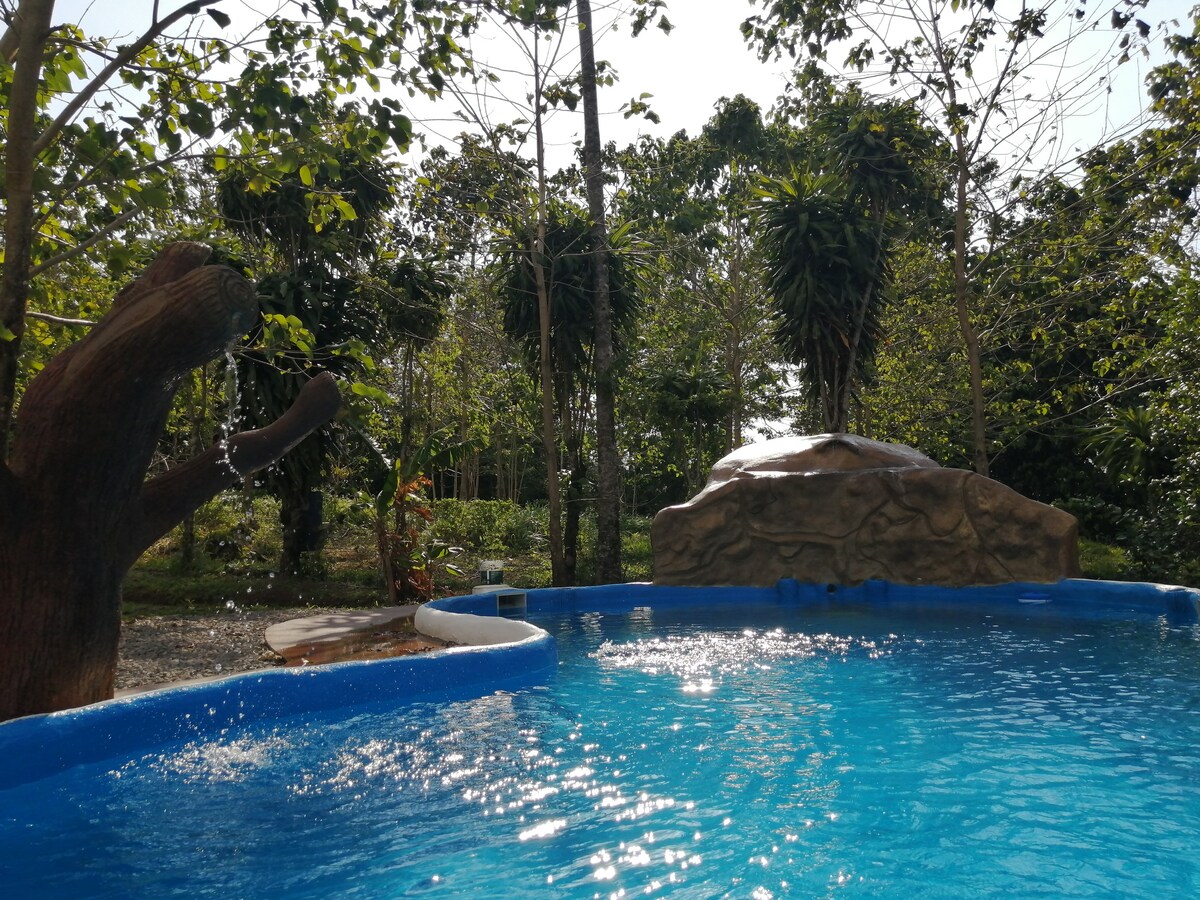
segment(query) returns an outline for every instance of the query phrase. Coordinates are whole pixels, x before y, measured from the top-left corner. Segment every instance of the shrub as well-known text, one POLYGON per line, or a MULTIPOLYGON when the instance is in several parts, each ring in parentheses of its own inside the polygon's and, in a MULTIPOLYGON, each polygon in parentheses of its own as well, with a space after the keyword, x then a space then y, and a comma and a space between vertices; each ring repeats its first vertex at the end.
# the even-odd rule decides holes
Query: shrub
POLYGON ((465 548, 473 554, 484 556, 508 557, 529 554, 534 548, 536 538, 547 530, 546 508, 537 506, 521 506, 511 501, 498 501, 441 499, 432 503, 434 516, 428 533, 430 539, 465 548))
POLYGON ((1081 538, 1079 546, 1082 577, 1105 580, 1127 580, 1131 577, 1130 572, 1131 568, 1127 553, 1119 547, 1081 538))
POLYGON ((1120 506, 1095 497, 1071 497, 1053 501, 1053 505, 1075 516, 1078 521, 1081 535, 1089 539, 1109 543, 1121 543, 1129 538, 1129 519, 1128 512, 1120 506))

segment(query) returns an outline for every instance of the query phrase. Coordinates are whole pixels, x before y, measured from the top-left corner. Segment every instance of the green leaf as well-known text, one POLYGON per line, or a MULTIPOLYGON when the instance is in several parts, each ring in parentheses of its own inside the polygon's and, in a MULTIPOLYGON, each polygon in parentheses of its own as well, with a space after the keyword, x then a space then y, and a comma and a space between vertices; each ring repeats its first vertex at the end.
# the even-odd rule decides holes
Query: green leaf
POLYGON ((309 165, 306 164, 299 167, 298 174, 303 184, 308 187, 312 187, 314 184, 314 177, 311 169, 309 165))
POLYGON ((294 148, 287 148, 280 154, 278 166, 281 171, 289 174, 298 170, 300 164, 299 155, 294 148))
POLYGON ((383 517, 391 506, 396 494, 399 483, 400 474, 398 464, 392 466, 382 489, 375 497, 375 509, 377 516, 383 517))
POLYGON ((358 382, 353 382, 350 387, 352 393, 354 394, 379 403, 389 403, 391 399, 390 395, 386 392, 378 388, 358 382))
POLYGON ((205 12, 222 28, 227 28, 231 23, 231 18, 225 13, 215 9, 209 9, 205 12))

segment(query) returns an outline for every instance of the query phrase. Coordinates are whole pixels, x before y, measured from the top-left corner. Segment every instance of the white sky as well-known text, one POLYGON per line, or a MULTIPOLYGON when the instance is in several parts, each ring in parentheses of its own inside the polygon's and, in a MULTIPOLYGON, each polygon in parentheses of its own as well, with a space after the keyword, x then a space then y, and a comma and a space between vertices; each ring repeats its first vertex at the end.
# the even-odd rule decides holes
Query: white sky
MULTIPOLYGON (((599 100, 602 109, 601 140, 616 141, 620 147, 633 142, 641 132, 664 137, 683 129, 694 135, 713 114, 718 99, 744 93, 767 110, 783 90, 791 66, 785 62, 767 65, 760 63, 742 39, 738 26, 753 11, 746 0, 674 0, 666 14, 674 27, 669 35, 652 26, 635 39, 627 20, 612 28, 613 14, 596 4, 596 57, 612 64, 619 79, 614 86, 600 88, 599 100), (625 118, 621 109, 627 101, 644 93, 651 94, 647 101, 662 121, 657 125, 640 117, 625 118)), ((569 156, 573 142, 582 138, 582 114, 558 110, 550 116, 548 137, 553 157, 569 156)), ((511 40, 502 36, 480 37, 474 42, 473 51, 481 59, 515 67, 520 64, 520 54, 513 54, 511 40)), ((456 131, 454 123, 429 122, 430 130, 448 135, 456 131)), ((573 45, 564 73, 578 58, 573 45)), ((573 31, 567 33, 567 41, 577 45, 573 31)))
MULTIPOLYGON (((627 21, 615 33, 605 23, 612 19, 612 4, 596 0, 597 59, 610 61, 620 77, 615 87, 601 89, 600 102, 603 110, 602 139, 625 144, 633 141, 641 130, 667 136, 682 128, 694 134, 710 118, 719 97, 745 93, 767 109, 782 90, 789 65, 762 66, 744 44, 738 27, 751 10, 747 0, 673 0, 666 14, 675 27, 670 36, 653 27, 634 40, 627 21), (648 102, 663 121, 659 127, 639 118, 627 120, 618 112, 622 104, 644 92, 654 95, 648 102)), ((58 0, 55 21, 80 21, 88 34, 134 35, 149 23, 154 0, 124 0, 118 4, 107 0, 58 0)), ((464 126, 450 119, 457 104, 450 98, 437 106, 404 97, 409 113, 431 140, 455 136, 464 126)), ((472 49, 478 56, 506 69, 522 65, 508 38, 493 33, 477 35, 472 49)), ((231 31, 243 30, 280 5, 272 0, 227 0, 215 6, 235 19, 231 31)), ((552 117, 550 143, 560 148, 559 156, 569 156, 572 141, 581 137, 582 116, 565 112, 552 117)), ((500 87, 522 97, 527 89, 517 86, 515 75, 500 87)), ((181 1, 161 2, 161 10, 169 11, 184 5, 181 1)), ((496 109, 496 120, 512 118, 514 114, 496 109)), ((572 32, 566 38, 578 49, 572 32)))
MULTIPOLYGON (((611 62, 620 78, 615 86, 600 89, 602 140, 627 145, 641 132, 665 137, 683 128, 694 135, 711 116, 719 97, 745 93, 766 110, 783 90, 790 66, 786 61, 764 65, 745 47, 738 24, 755 9, 745 0, 670 0, 666 15, 675 27, 669 36, 654 28, 633 40, 627 21, 616 33, 606 27, 616 9, 630 5, 621 1, 596 0, 597 58, 611 62), (625 120, 618 109, 631 98, 644 92, 652 95, 648 102, 663 121, 658 126, 639 118, 625 120)), ((1097 112, 1086 121, 1073 121, 1070 136, 1073 143, 1095 143, 1107 126, 1123 124, 1141 108, 1144 96, 1142 80, 1151 63, 1139 58, 1121 68, 1106 103, 1096 102, 1097 112)), ((80 20, 88 33, 129 35, 140 31, 149 20, 154 0, 58 0, 55 20, 80 20)), ((450 119, 457 104, 451 98, 435 105, 403 97, 418 128, 432 140, 451 138, 465 127, 450 119)), ((554 115, 547 129, 551 168, 569 161, 573 142, 582 138, 582 115, 563 111, 554 115)), ((244 29, 281 5, 279 0, 225 0, 216 7, 234 18, 233 30, 244 29)), ((477 56, 505 68, 524 68, 508 37, 479 35, 472 45, 477 56)), ((1192 0, 1152 0, 1142 17, 1155 24, 1176 17, 1186 29, 1192 0)), ((499 86, 511 95, 523 97, 527 90, 515 76, 499 86)), ((517 114, 496 106, 493 115, 496 122, 511 119, 517 114)), ((182 0, 162 1, 163 11, 182 6, 182 0)), ((1051 0, 1056 4, 1076 6, 1079 0, 1051 0)), ((1109 0, 1103 15, 1119 1, 1109 0)), ((573 31, 566 40, 574 43, 573 31)))

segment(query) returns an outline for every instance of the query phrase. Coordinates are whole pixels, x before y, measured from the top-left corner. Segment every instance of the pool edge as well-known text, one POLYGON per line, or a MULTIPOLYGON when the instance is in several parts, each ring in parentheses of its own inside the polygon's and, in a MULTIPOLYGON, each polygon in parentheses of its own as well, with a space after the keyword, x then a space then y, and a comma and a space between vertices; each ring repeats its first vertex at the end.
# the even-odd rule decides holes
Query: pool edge
MULTIPOLYGON (((204 683, 163 689, 55 713, 31 716, 0 724, 0 790, 38 780, 78 765, 145 753, 157 746, 180 740, 205 741, 221 738, 229 728, 390 700, 400 705, 420 701, 468 698, 546 681, 557 667, 557 646, 551 635, 529 623, 501 616, 495 595, 475 594, 432 601, 418 610, 419 628, 433 636, 465 645, 412 656, 309 667, 256 670, 204 683)), ((771 587, 676 587, 640 583, 577 588, 547 588, 528 591, 527 613, 624 612, 642 605, 690 606, 706 603, 755 601, 821 607, 849 604, 937 607, 964 604, 964 593, 975 603, 1052 615, 1097 614, 1112 618, 1160 618, 1173 625, 1200 623, 1200 592, 1190 588, 1144 583, 1066 579, 1053 583, 1015 583, 966 588, 902 585, 872 580, 857 586, 810 584, 786 579, 771 587)))

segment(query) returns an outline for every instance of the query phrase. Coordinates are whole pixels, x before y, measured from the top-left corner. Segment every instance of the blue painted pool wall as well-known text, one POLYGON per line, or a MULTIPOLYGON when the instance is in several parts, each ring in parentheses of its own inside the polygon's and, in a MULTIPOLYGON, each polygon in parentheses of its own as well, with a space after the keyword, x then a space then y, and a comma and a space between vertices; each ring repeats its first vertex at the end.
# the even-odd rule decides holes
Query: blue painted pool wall
POLYGON ((860 591, 863 599, 879 605, 930 608, 961 606, 965 603, 990 606, 997 609, 1018 610, 1024 614, 1049 617, 1062 616, 1097 618, 1163 619, 1174 626, 1200 623, 1200 592, 1189 588, 1142 583, 1100 581, 1081 579, 1065 579, 1054 584, 1018 583, 960 588, 902 585, 874 581, 853 589, 838 588, 838 593, 860 591))
POLYGON ((459 648, 436 655, 420 655, 309 668, 282 668, 253 672, 213 682, 148 693, 58 713, 25 717, 0 725, 0 788, 36 780, 76 765, 118 758, 134 758, 157 746, 177 741, 207 741, 219 738, 225 729, 324 711, 384 701, 398 703, 463 699, 544 682, 557 667, 557 649, 553 638, 546 635, 511 646, 459 648))
MULTIPOLYGON (((637 584, 529 590, 526 609, 530 616, 567 612, 623 613, 640 605, 669 607, 774 602, 800 606, 827 608, 850 605, 872 605, 899 608, 950 608, 967 606, 1011 610, 1034 616, 1073 616, 1091 618, 1154 618, 1181 625, 1200 623, 1200 591, 1188 588, 1142 583, 1065 579, 1056 583, 1013 583, 959 588, 894 584, 877 580, 854 586, 803 583, 785 578, 772 587, 702 587, 637 584)), ((440 608, 495 616, 497 602, 486 594, 433 602, 440 608)))

